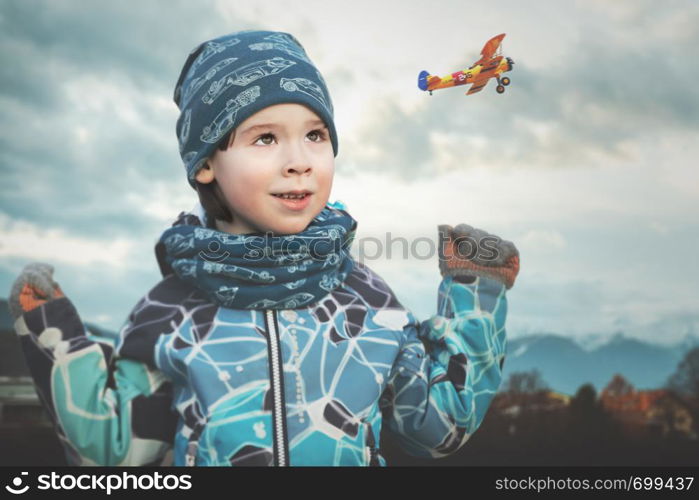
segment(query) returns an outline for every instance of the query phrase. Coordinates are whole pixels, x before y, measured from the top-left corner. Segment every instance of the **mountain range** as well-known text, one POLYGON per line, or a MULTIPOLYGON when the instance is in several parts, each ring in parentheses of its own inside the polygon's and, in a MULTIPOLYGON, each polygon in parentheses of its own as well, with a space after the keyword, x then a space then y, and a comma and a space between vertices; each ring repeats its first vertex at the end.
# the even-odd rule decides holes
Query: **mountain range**
POLYGON ((581 385, 588 383, 593 385, 598 392, 606 386, 615 374, 620 374, 625 378, 637 389, 653 389, 663 387, 670 375, 674 372, 688 350, 699 345, 699 337, 691 334, 678 343, 667 345, 655 344, 625 336, 620 332, 610 335, 605 343, 586 349, 573 339, 550 333, 529 335, 509 340, 503 375, 505 380, 514 372, 538 370, 543 380, 550 389, 567 394, 574 394, 581 385))
MULTIPOLYGON (((625 336, 620 332, 610 335, 606 341, 600 342, 598 338, 585 349, 586 342, 553 333, 532 334, 508 339, 503 378, 505 382, 513 372, 538 370, 544 382, 551 390, 573 395, 582 384, 591 383, 599 393, 616 373, 621 374, 637 389, 651 389, 663 387, 687 351, 699 345, 699 338, 695 334, 687 335, 681 342, 670 345, 660 345, 625 336)), ((16 336, 6 300, 0 298, 0 376, 21 376, 29 374, 16 336)), ((87 323, 88 328, 98 328, 94 325, 87 323)))

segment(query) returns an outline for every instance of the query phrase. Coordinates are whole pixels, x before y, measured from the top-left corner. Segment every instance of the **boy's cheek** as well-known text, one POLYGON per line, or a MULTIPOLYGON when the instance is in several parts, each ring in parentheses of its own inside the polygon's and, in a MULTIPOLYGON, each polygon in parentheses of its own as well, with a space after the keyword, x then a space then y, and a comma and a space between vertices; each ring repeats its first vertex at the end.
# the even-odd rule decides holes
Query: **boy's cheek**
POLYGON ((321 183, 326 186, 331 187, 334 179, 334 175, 335 171, 334 162, 333 162, 318 170, 317 175, 321 183))

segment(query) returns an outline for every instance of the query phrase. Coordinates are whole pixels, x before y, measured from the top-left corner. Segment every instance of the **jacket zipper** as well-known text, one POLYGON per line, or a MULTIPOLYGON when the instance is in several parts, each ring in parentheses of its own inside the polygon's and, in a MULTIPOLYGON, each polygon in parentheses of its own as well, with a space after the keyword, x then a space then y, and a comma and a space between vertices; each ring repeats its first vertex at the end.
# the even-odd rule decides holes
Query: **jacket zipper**
POLYGON ((380 466, 379 458, 380 454, 380 450, 376 447, 376 443, 373 432, 370 422, 364 420, 366 431, 366 459, 367 465, 372 466, 380 466))
POLYGON ((273 403, 273 439, 274 461, 276 466, 288 466, 288 448, 283 378, 283 366, 279 341, 277 317, 274 310, 268 309, 265 312, 265 320, 268 337, 268 348, 270 372, 270 380, 273 403))
POLYGON ((185 459, 185 466, 191 467, 196 465, 196 457, 199 445, 199 440, 203 431, 205 424, 200 422, 195 425, 189 438, 186 450, 185 459))

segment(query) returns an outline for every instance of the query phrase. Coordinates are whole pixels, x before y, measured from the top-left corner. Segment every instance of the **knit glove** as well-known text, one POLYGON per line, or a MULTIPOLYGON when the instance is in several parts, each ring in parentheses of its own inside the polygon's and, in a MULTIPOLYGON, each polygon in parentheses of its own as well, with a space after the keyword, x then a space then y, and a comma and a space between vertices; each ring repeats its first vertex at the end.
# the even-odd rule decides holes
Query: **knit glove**
POLYGON ((14 321, 25 313, 42 305, 51 300, 64 297, 64 295, 58 284, 52 279, 54 268, 50 264, 42 263, 32 263, 25 266, 18 277, 13 284, 10 292, 9 303, 10 312, 14 321))
POLYGON ((455 227, 448 225, 438 225, 439 240, 438 244, 440 271, 443 277, 452 276, 458 281, 468 283, 474 281, 476 276, 493 279, 505 285, 508 290, 512 287, 519 270, 519 252, 513 243, 466 224, 460 224, 455 227))

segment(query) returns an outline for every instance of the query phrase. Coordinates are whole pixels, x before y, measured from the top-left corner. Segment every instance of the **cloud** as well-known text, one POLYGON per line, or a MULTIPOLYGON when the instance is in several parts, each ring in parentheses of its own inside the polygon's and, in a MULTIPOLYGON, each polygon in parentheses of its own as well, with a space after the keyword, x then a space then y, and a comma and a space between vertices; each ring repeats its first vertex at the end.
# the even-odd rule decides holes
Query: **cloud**
POLYGON ((99 264, 117 267, 128 267, 132 257, 132 253, 136 243, 130 240, 121 238, 109 241, 81 238, 69 235, 60 230, 52 229, 44 229, 34 224, 24 221, 12 221, 7 215, 0 213, 0 231, 3 235, 3 239, 0 245, 0 258, 18 257, 32 261, 43 261, 51 263, 64 263, 72 265, 84 265, 88 266, 99 264))
POLYGON ((568 246, 564 236, 559 231, 542 229, 543 230, 531 230, 525 233, 520 239, 520 245, 523 247, 538 251, 557 251, 565 249, 568 246))
POLYGON ((166 75, 183 62, 193 42, 187 42, 191 37, 196 40, 204 40, 210 28, 224 24, 216 19, 216 10, 209 1, 194 3, 180 0, 141 3, 136 7, 123 3, 100 1, 86 3, 78 0, 67 0, 59 3, 43 1, 28 0, 19 2, 5 2, 2 9, 3 29, 2 40, 10 40, 25 47, 27 57, 15 57, 12 62, 26 67, 33 66, 60 69, 62 65, 76 72, 84 72, 86 68, 98 75, 109 76, 126 70, 138 73, 141 84, 160 85, 166 75), (182 50, 173 50, 183 45, 182 50))
POLYGON ((170 97, 179 68, 191 47, 175 49, 179 45, 187 46, 195 44, 172 29, 190 14, 194 25, 188 34, 205 34, 206 6, 193 7, 191 3, 146 4, 139 6, 138 15, 124 4, 71 2, 27 2, 4 2, 0 8, 1 29, 0 44, 4 64, 0 66, 0 162, 4 181, 0 187, 1 209, 11 217, 24 220, 41 220, 51 226, 84 237, 105 237, 143 231, 152 232, 195 202, 196 196, 187 184, 178 154, 174 131, 177 110, 170 97), (173 208, 168 218, 161 210, 152 210, 154 203, 173 208), (146 201, 156 192, 165 198, 157 203, 146 201))
POLYGON ((539 272, 528 277, 521 276, 515 286, 508 294, 508 331, 515 336, 531 333, 550 332, 577 337, 588 336, 603 332, 608 335, 621 329, 626 335, 653 341, 658 340, 670 342, 677 341, 684 337, 692 324, 696 325, 696 312, 688 302, 674 304, 670 301, 660 301, 651 285, 644 288, 615 286, 612 279, 586 278, 579 273, 572 273, 568 276, 557 276, 551 273, 539 272), (693 322, 688 322, 687 318, 694 316, 693 322))

